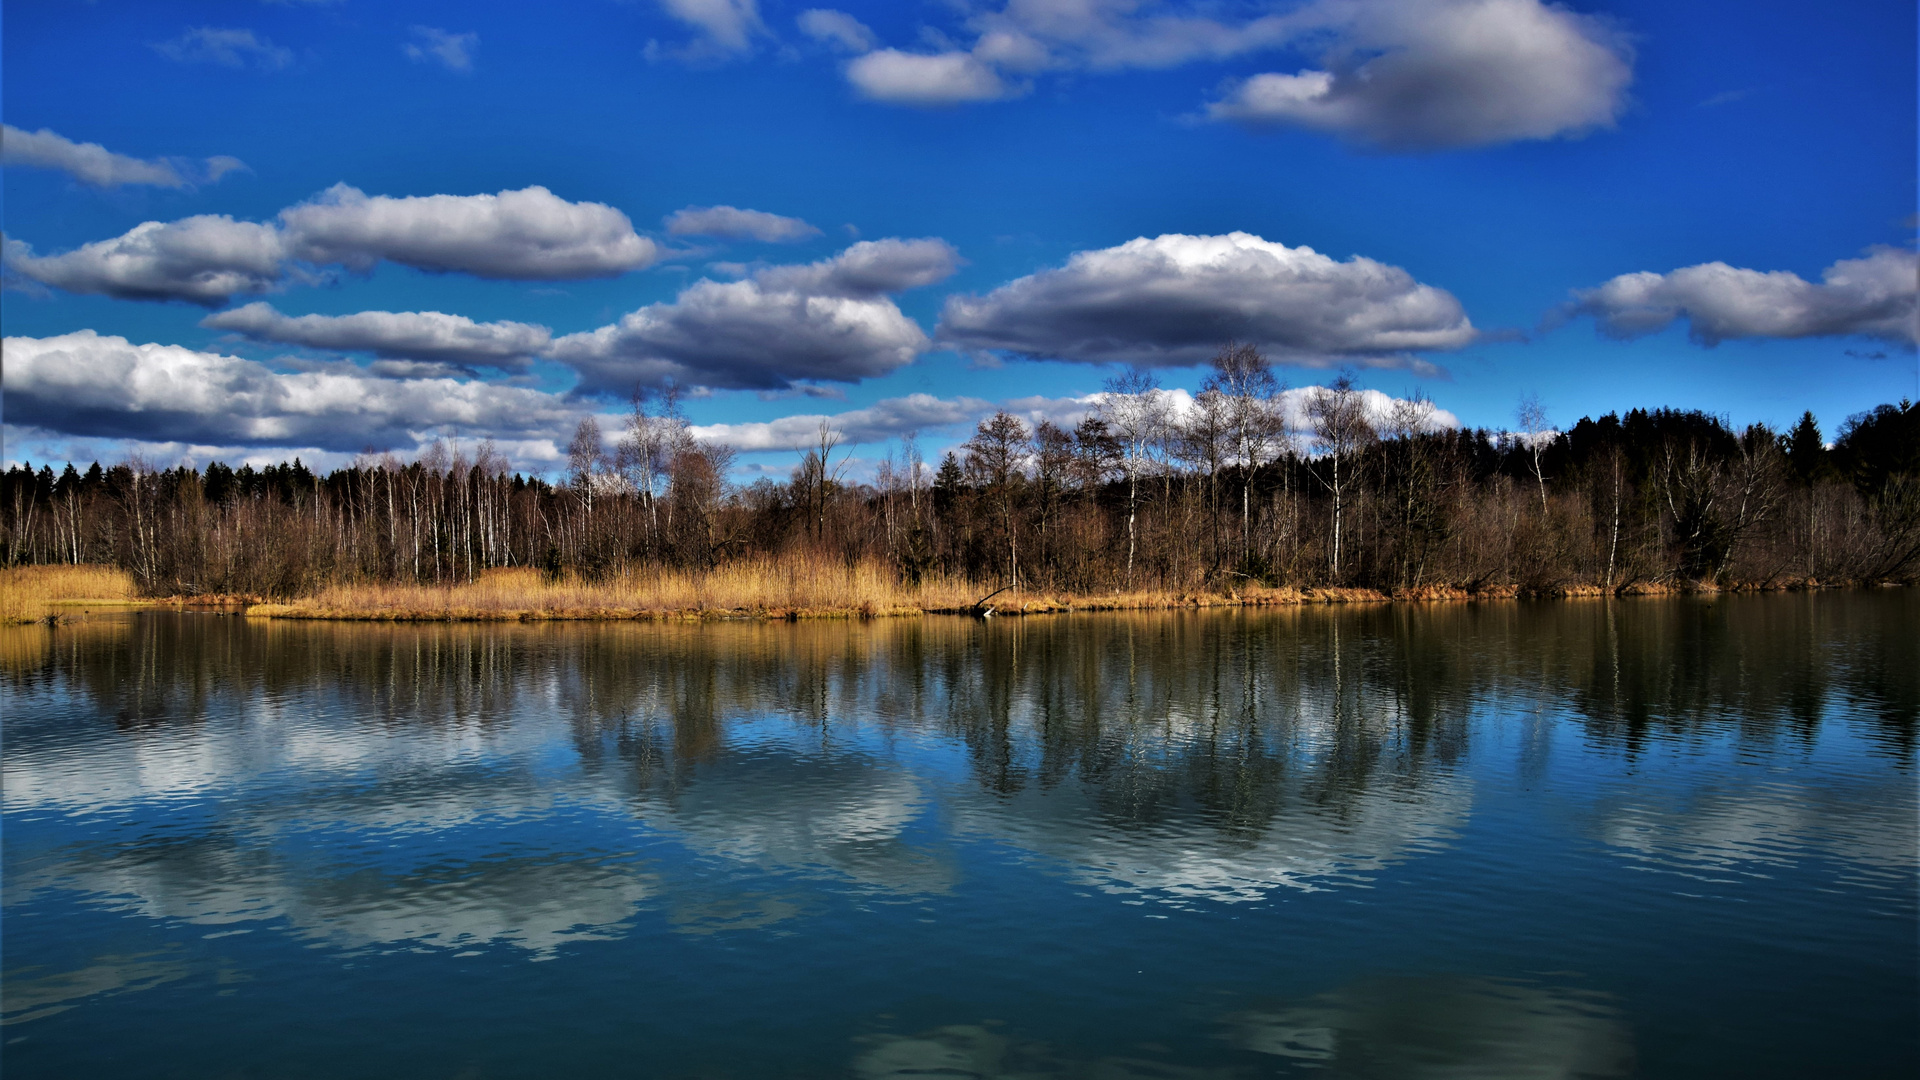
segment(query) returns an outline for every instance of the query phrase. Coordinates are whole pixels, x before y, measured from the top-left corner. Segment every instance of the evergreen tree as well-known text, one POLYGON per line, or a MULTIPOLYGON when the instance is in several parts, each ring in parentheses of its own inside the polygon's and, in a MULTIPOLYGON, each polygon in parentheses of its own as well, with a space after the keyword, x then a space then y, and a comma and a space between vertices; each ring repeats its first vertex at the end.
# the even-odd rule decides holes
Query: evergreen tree
POLYGON ((1830 476, 1833 470, 1819 427, 1812 412, 1807 410, 1797 424, 1783 440, 1790 469, 1801 483, 1810 484, 1830 476))

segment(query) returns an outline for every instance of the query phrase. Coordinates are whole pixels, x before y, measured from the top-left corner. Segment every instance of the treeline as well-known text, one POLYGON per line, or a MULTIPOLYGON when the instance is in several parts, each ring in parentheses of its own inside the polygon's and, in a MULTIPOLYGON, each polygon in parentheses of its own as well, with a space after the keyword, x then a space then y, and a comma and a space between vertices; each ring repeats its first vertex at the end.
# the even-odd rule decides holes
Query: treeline
POLYGON ((636 398, 623 430, 609 440, 586 419, 570 444, 567 475, 557 483, 513 472, 488 443, 471 454, 439 443, 414 462, 370 456, 323 476, 302 465, 154 469, 137 460, 110 467, 13 467, 0 478, 0 553, 8 563, 117 563, 153 595, 300 595, 336 581, 461 583, 492 567, 537 567, 550 576, 595 580, 662 567, 706 569, 749 555, 882 562, 911 584, 932 573, 1054 592, 1237 590, 1248 584, 1369 587, 1391 591, 1508 587, 1547 595, 1573 588, 1912 581, 1920 574, 1920 407, 1905 401, 1851 417, 1829 447, 1810 413, 1786 433, 1687 410, 1633 410, 1550 431, 1537 408, 1522 406, 1518 431, 1437 429, 1432 404, 1417 397, 1382 410, 1348 378, 1289 397, 1257 351, 1229 346, 1188 409, 1140 373, 1111 381, 1095 410, 1071 429, 997 413, 937 463, 923 461, 911 434, 890 450, 870 482, 853 483, 839 435, 827 427, 786 482, 729 483, 733 450, 695 440, 674 396, 636 398))

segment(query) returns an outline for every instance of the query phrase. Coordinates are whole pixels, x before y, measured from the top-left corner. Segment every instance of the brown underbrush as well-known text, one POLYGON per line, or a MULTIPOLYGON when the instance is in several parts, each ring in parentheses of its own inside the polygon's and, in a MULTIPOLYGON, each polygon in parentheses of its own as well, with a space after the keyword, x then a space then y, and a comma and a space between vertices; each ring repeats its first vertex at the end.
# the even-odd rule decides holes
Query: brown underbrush
POLYGON ((0 625, 20 625, 56 617, 68 609, 84 606, 125 606, 138 603, 135 582, 129 574, 113 567, 94 565, 42 565, 0 568, 0 625))

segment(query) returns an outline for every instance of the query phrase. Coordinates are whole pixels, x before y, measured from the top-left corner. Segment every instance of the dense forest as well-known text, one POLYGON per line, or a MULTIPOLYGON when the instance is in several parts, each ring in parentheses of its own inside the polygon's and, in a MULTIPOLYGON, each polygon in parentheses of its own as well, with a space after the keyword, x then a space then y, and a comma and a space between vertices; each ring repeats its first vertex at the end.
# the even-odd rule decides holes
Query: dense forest
POLYGON ((551 576, 591 581, 662 566, 700 570, 748 555, 880 562, 911 584, 932 573, 1056 593, 1240 588, 1247 584, 1368 587, 1400 593, 1442 587, 1549 594, 1579 588, 1913 581, 1920 573, 1920 406, 1904 401, 1850 417, 1829 446, 1810 413, 1786 433, 1759 424, 1737 430, 1705 412, 1638 409, 1549 430, 1536 407, 1522 406, 1516 432, 1437 428, 1431 404, 1417 397, 1382 411, 1348 377, 1309 391, 1291 417, 1275 374, 1254 349, 1228 346, 1188 408, 1138 372, 1111 381, 1093 412, 1071 429, 1001 413, 981 422, 969 441, 931 463, 907 435, 865 483, 848 479, 849 451, 827 426, 786 482, 729 483, 733 450, 695 440, 674 396, 637 395, 622 432, 604 436, 591 418, 580 423, 559 483, 517 473, 486 444, 470 454, 438 444, 412 463, 372 455, 323 476, 302 465, 155 469, 137 459, 109 467, 12 467, 0 487, 0 549, 7 563, 113 563, 127 569, 148 595, 300 595, 337 581, 459 583, 495 567, 538 567, 551 576))

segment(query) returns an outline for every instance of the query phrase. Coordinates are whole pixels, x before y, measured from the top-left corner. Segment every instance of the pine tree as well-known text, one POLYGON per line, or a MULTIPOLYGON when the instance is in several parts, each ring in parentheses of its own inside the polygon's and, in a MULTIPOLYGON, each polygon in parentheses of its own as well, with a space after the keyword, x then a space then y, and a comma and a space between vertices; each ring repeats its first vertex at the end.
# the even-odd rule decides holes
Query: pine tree
POLYGON ((1784 441, 1789 465, 1796 477, 1804 484, 1811 484, 1818 480, 1827 478, 1833 470, 1819 427, 1811 411, 1806 411, 1784 441))

